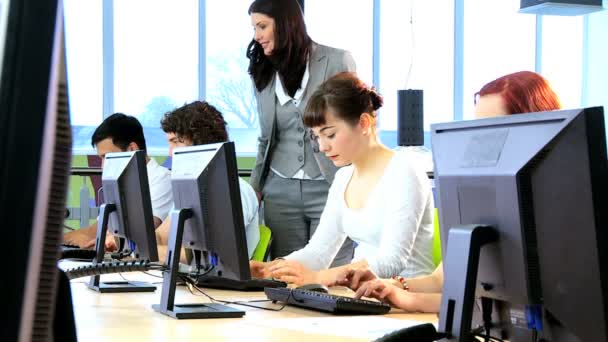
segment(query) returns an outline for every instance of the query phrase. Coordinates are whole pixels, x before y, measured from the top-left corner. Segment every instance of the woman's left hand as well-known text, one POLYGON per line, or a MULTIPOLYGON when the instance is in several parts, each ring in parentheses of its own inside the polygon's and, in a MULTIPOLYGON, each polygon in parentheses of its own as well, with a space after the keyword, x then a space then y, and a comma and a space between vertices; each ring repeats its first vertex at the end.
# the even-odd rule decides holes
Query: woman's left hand
POLYGON ((300 285, 312 283, 317 283, 317 273, 307 268, 297 261, 289 260, 280 260, 269 267, 269 270, 273 278, 283 281, 290 284, 300 285))

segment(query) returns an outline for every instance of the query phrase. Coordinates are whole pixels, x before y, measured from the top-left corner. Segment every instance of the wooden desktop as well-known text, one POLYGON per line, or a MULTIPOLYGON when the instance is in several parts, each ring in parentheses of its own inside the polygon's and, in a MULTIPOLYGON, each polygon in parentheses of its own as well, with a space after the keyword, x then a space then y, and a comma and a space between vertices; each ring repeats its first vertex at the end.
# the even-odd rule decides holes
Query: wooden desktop
MULTIPOLYGON (((301 341, 312 340, 316 342, 327 341, 366 341, 382 335, 393 327, 397 329, 418 323, 437 322, 437 314, 410 314, 394 309, 387 315, 377 316, 339 316, 288 306, 278 312, 234 305, 230 306, 246 311, 245 317, 230 319, 211 319, 177 320, 163 315, 152 310, 152 304, 159 303, 161 286, 153 293, 135 293, 101 294, 91 290, 86 285, 88 278, 73 279, 71 284, 78 339, 82 341, 182 341, 200 340, 211 341, 301 341)), ((202 290, 216 299, 232 301, 242 301, 267 299, 263 292, 243 292, 207 289, 202 290)), ((207 303, 211 301, 197 292, 191 293, 186 286, 178 286, 175 303, 207 303)), ((126 273, 122 275, 128 279, 159 283, 162 279, 140 273, 126 273)), ((331 288, 333 294, 348 295, 354 293, 345 288, 331 288)), ((262 302, 251 304, 273 308, 281 308, 281 303, 262 302)), ((121 280, 120 275, 104 275, 103 280, 121 280)))

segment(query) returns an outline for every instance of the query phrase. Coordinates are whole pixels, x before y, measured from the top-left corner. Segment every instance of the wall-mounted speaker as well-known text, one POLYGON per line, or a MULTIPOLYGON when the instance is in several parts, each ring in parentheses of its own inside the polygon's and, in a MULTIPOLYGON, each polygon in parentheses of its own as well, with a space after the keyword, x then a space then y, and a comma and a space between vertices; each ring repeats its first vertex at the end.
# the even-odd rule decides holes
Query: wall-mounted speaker
POLYGON ((397 141, 399 146, 420 146, 424 145, 423 118, 423 90, 418 90, 408 89, 406 90, 398 90, 398 117, 397 124, 398 128, 397 133, 397 141))

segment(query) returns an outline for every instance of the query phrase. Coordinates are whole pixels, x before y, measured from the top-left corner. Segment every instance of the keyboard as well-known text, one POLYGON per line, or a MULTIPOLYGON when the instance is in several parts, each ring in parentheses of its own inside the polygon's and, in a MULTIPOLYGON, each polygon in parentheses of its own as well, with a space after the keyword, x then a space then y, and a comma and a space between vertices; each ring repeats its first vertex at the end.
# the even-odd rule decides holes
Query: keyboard
POLYGON ((89 249, 81 249, 79 246, 66 244, 61 244, 61 254, 59 259, 83 259, 92 260, 96 255, 96 251, 89 249))
POLYGON ((267 288, 287 287, 285 282, 269 279, 261 278, 255 278, 247 280, 236 280, 222 277, 207 275, 197 277, 196 285, 200 287, 246 291, 261 291, 267 288))
POLYGON ((319 311, 327 312, 335 314, 367 315, 374 314, 384 314, 390 311, 390 305, 376 301, 365 300, 329 294, 321 292, 298 289, 284 288, 265 288, 264 291, 268 298, 273 301, 284 302, 288 304, 319 311))

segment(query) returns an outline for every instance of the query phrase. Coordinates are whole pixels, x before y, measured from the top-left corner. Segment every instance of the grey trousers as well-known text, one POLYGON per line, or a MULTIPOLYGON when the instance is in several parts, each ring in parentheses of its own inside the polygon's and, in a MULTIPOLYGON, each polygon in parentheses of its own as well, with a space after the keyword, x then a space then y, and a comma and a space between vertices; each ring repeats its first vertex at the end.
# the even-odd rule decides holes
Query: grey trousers
MULTIPOLYGON (((273 236, 271 251, 271 258, 281 257, 305 247, 317 228, 328 195, 329 185, 325 180, 310 180, 286 179, 278 176, 270 171, 263 187, 264 216, 265 224, 271 229, 273 236)), ((331 267, 339 266, 350 263, 353 257, 354 247, 352 240, 347 239, 336 256, 331 267)))

